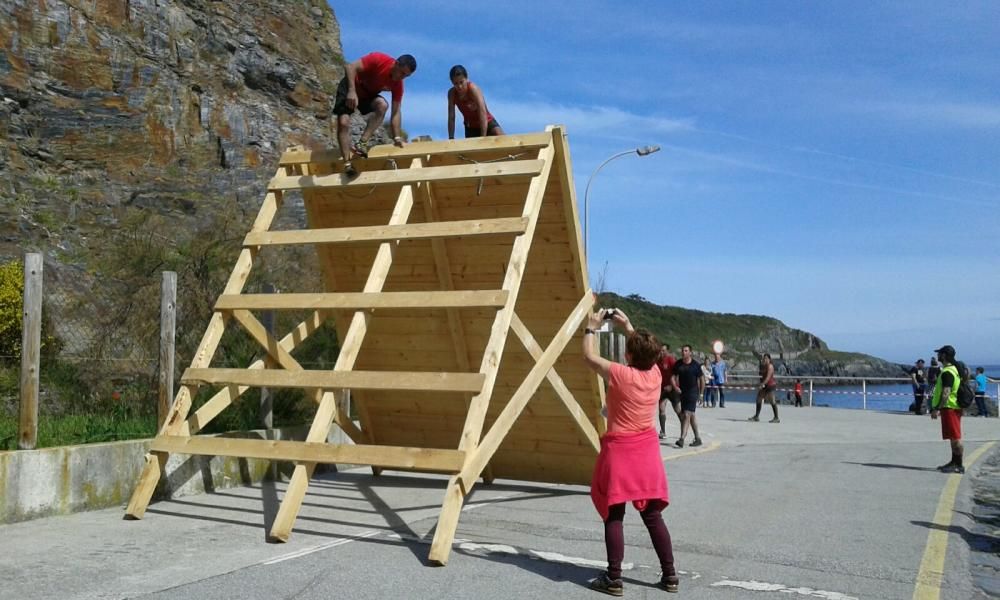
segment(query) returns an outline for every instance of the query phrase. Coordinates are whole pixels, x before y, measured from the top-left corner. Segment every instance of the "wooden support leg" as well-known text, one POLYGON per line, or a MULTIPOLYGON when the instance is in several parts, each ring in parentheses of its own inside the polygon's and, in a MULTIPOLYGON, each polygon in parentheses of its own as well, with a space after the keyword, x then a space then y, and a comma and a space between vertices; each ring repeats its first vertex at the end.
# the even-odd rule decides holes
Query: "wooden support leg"
POLYGON ((439 566, 445 566, 449 558, 465 496, 459 481, 458 477, 451 477, 449 480, 428 558, 432 564, 439 566))
MULTIPOLYGON (((157 485, 165 472, 166 463, 169 455, 165 452, 152 451, 146 455, 144 467, 126 510, 125 518, 135 520, 142 519, 154 493, 157 485)), ((192 391, 186 386, 181 388, 161 432, 167 434, 174 435, 187 425, 185 421, 191 406, 192 391)))

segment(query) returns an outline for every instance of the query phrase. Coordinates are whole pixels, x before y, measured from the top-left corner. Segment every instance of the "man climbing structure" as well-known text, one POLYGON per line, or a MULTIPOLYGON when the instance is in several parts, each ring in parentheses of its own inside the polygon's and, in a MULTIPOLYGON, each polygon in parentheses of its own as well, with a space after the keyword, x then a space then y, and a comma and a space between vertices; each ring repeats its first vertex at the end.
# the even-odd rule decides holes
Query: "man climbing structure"
POLYGON ((345 66, 345 77, 339 82, 333 111, 336 118, 336 135, 343 156, 345 173, 348 177, 356 177, 357 171, 351 162, 352 153, 366 158, 372 134, 383 121, 389 105, 379 93, 383 91, 391 91, 391 112, 390 123, 394 144, 403 147, 401 123, 401 103, 404 91, 403 80, 414 72, 417 66, 413 55, 404 54, 395 59, 383 53, 372 52, 345 66), (356 145, 351 145, 351 116, 356 109, 367 116, 367 124, 356 145))

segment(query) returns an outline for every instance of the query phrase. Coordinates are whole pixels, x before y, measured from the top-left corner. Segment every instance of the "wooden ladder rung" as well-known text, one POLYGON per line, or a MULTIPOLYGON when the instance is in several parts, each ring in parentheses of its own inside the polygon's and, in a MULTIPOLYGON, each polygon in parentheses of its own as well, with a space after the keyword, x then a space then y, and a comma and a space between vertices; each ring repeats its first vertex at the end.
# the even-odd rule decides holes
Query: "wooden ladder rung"
MULTIPOLYGON (((378 158, 391 158, 396 159, 421 157, 432 154, 437 156, 445 154, 473 154, 487 152, 505 151, 511 154, 544 147, 551 143, 552 137, 550 133, 531 133, 531 134, 496 136, 447 141, 410 143, 403 148, 387 145, 374 146, 369 153, 370 161, 374 162, 378 158)), ((340 150, 288 150, 280 157, 279 165, 284 166, 302 164, 331 164, 338 163, 343 159, 340 150)))
POLYGON ((295 293, 273 294, 222 294, 215 304, 215 310, 265 310, 342 309, 347 310, 392 309, 489 308, 499 308, 505 306, 509 293, 505 290, 460 290, 456 291, 428 291, 352 293, 295 293))
POLYGON ((521 235, 526 231, 527 219, 523 217, 451 221, 412 224, 280 231, 252 232, 247 235, 243 243, 245 247, 307 244, 322 244, 376 242, 470 236, 509 234, 521 235))
POLYGON ((528 160, 433 167, 414 169, 395 169, 361 172, 357 177, 350 179, 341 174, 310 176, 295 176, 275 177, 269 182, 268 191, 280 191, 338 187, 366 188, 372 186, 395 186, 429 182, 453 181, 486 178, 527 178, 539 175, 544 167, 543 160, 528 160))
POLYGON ((355 445, 218 437, 206 437, 168 436, 162 435, 152 440, 151 451, 199 455, 228 456, 312 463, 374 465, 388 468, 417 469, 457 474, 463 466, 465 452, 457 450, 369 445, 355 445))
POLYGON ((484 385, 485 376, 481 373, 372 371, 322 371, 314 370, 290 371, 275 369, 201 368, 188 368, 181 377, 181 383, 187 385, 197 384, 232 385, 255 387, 315 389, 351 389, 479 393, 484 385))

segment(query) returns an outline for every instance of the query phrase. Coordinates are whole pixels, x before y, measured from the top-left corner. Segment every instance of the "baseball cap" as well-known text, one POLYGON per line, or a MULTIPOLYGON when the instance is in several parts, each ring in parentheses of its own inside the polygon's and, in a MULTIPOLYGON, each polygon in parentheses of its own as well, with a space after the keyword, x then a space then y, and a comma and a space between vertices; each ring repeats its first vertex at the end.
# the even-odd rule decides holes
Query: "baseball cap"
POLYGON ((935 350, 936 353, 940 354, 944 354, 948 356, 955 357, 956 352, 953 346, 949 345, 945 345, 935 350))

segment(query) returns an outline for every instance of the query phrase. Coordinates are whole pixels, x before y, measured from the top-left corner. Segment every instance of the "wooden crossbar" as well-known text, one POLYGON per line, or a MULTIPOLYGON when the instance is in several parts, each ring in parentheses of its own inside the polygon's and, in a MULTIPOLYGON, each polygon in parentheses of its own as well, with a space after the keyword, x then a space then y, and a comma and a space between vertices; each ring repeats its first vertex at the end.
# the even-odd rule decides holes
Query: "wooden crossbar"
POLYGON ((369 445, 351 445, 235 438, 171 436, 163 435, 153 439, 150 450, 184 454, 240 457, 312 463, 377 465, 388 468, 418 469, 451 473, 456 473, 461 469, 465 456, 464 452, 457 450, 369 445))
POLYGON ((188 368, 181 377, 181 384, 210 384, 243 385, 256 387, 319 389, 354 389, 456 392, 480 392, 486 377, 480 373, 374 371, 318 371, 314 370, 290 371, 271 369, 252 370, 228 368, 188 368))
POLYGON ((279 191, 337 187, 354 188, 366 188, 372 186, 391 186, 408 185, 425 182, 466 180, 485 178, 527 178, 537 176, 545 164, 540 160, 519 160, 499 163, 486 163, 414 169, 383 170, 364 172, 350 180, 341 174, 312 176, 293 176, 275 177, 268 184, 268 191, 279 191))
POLYGON ((401 225, 393 225, 323 229, 255 232, 246 235, 244 247, 313 244, 354 243, 365 242, 386 242, 399 240, 432 239, 451 237, 508 234, 523 234, 527 225, 527 219, 520 217, 451 221, 401 225))
POLYGON ((509 293, 504 290, 462 290, 456 291, 385 292, 363 293, 309 293, 220 295, 215 306, 216 310, 234 310, 238 309, 257 310, 342 309, 349 310, 386 309, 479 308, 498 308, 504 306, 509 293))
MULTIPOLYGON (((454 140, 434 142, 419 142, 407 144, 404 148, 398 148, 392 145, 373 146, 369 153, 370 159, 381 158, 391 158, 395 159, 421 157, 432 154, 436 155, 449 154, 468 154, 488 152, 505 151, 515 154, 520 152, 547 146, 552 136, 548 133, 534 133, 518 135, 494 136, 464 140, 454 140)), ((343 159, 340 150, 313 151, 309 150, 285 151, 279 161, 280 166, 312 163, 323 164, 337 163, 343 159)))

